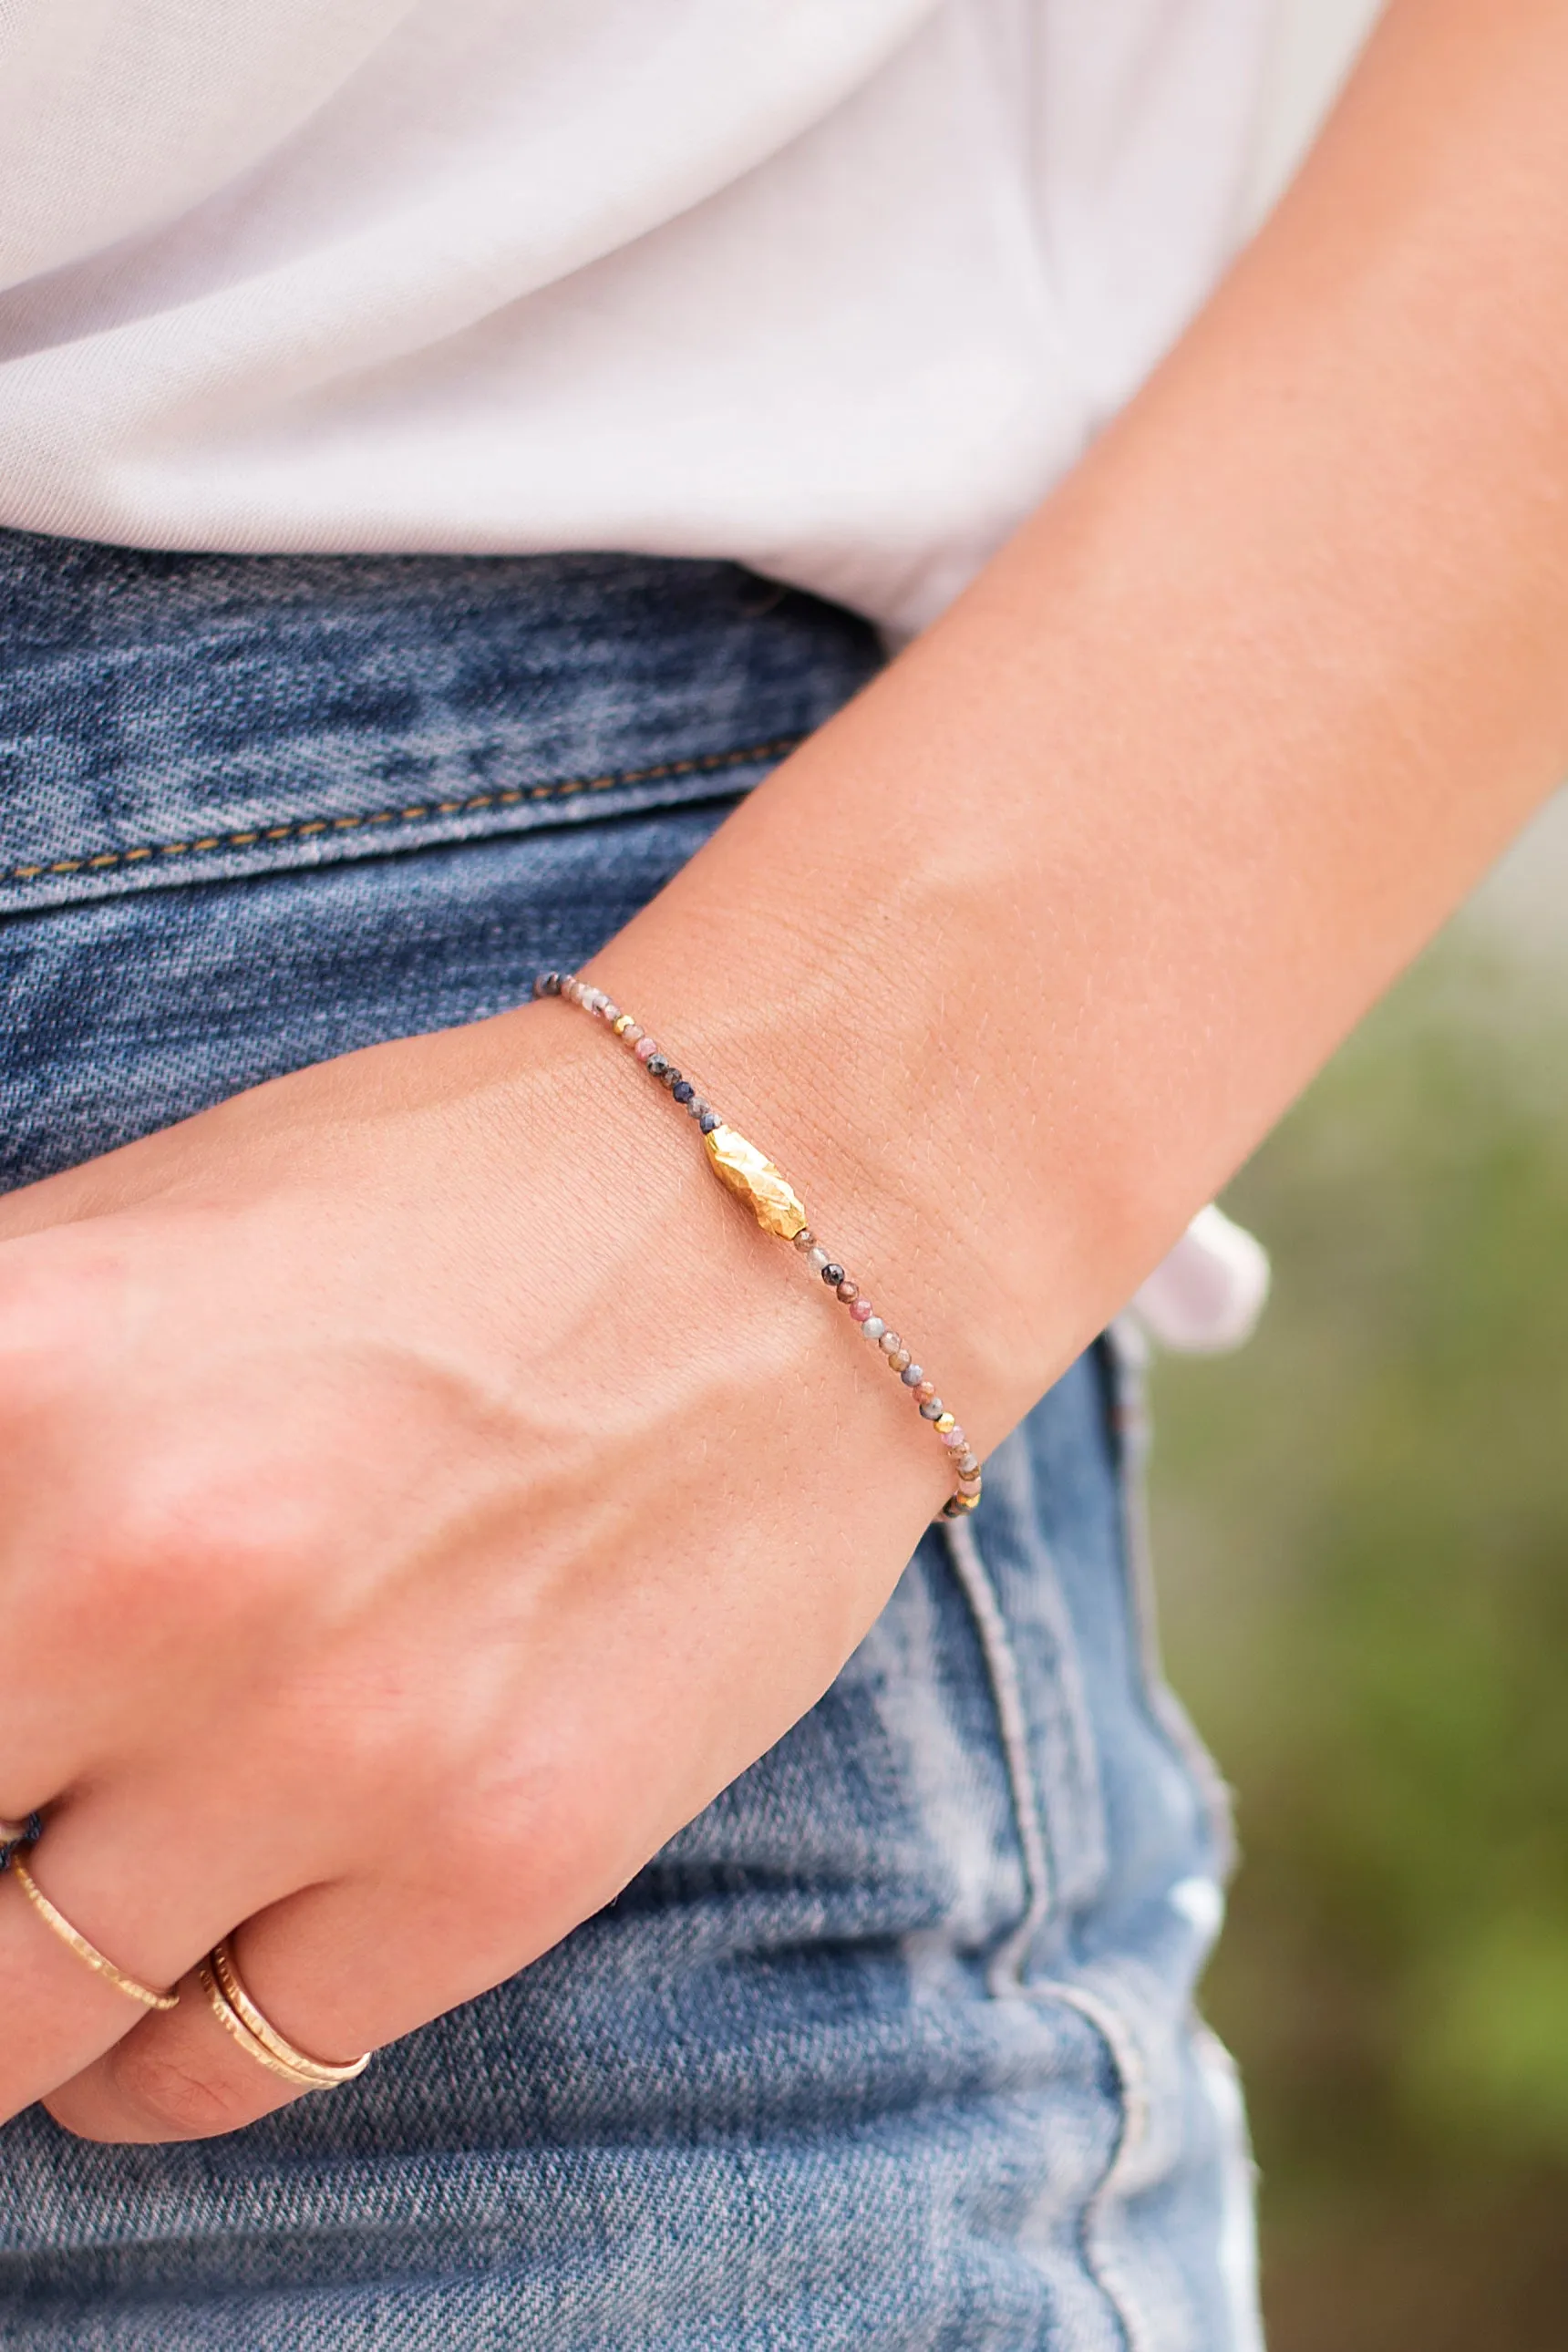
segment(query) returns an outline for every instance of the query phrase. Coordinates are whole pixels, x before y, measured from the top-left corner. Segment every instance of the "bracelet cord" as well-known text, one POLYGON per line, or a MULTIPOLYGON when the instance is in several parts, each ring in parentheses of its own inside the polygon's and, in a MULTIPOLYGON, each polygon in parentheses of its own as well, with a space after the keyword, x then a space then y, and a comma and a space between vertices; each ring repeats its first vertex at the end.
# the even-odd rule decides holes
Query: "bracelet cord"
POLYGON ((982 1492, 982 1466, 964 1432, 897 1331, 890 1329, 846 1269, 816 1238, 802 1203, 775 1165, 722 1118, 657 1042, 605 992, 583 981, 575 972, 541 972, 532 984, 535 1000, 558 995, 602 1023, 644 1068, 697 1123, 709 1163, 721 1182, 747 1202, 763 1230, 790 1243, 843 1306, 862 1337, 878 1349, 949 1454, 954 1486, 939 1516, 953 1519, 975 1509, 982 1492))

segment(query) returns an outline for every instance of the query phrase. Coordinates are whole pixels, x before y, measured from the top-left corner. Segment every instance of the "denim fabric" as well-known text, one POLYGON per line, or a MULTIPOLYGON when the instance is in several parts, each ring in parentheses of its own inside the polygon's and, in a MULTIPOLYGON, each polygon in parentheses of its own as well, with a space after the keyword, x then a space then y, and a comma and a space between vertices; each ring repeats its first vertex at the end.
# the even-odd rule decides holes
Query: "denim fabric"
MULTIPOLYGON (((652 1862, 622 1897, 522 1975, 384 2053, 363 2079, 216 2143, 138 2150, 73 2143, 35 2110, 0 2132, 0 2346, 77 2352, 371 2352, 528 2347, 533 2352, 1240 2352, 1256 2347, 1244 2129, 1226 2062, 1193 2014, 1193 1987, 1219 1917, 1225 1836, 1212 1781, 1152 1661, 1129 1501, 1131 1436, 1114 1360, 1103 1345, 1079 1361, 992 1460, 982 1512, 925 1538, 880 1621, 815 1710, 652 1862)), ((13 1186, 193 1111, 237 1087, 368 1041, 475 1018, 517 1000, 536 966, 584 959, 676 870, 776 753, 856 690, 879 657, 860 621, 724 566, 624 560, 163 558, 0 535, 0 805, 3 1181, 13 1186)))

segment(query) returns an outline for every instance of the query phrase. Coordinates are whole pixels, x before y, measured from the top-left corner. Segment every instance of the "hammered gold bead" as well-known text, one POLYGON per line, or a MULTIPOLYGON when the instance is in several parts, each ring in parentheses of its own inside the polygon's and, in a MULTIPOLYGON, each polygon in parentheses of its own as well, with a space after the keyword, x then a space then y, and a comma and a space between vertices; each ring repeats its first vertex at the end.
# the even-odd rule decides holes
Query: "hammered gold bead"
POLYGON ((940 1435, 944 1435, 956 1425, 955 1417, 949 1412, 945 1412, 936 1418, 933 1427, 940 1435))
POLYGON ((763 1229, 781 1238, 792 1241, 808 1223, 803 1205, 776 1167, 756 1147, 721 1122, 704 1136, 704 1144, 710 1166, 721 1182, 747 1202, 763 1229))
POLYGON ((618 1014, 611 1025, 616 1035, 623 1035, 632 1023, 632 1015, 623 1013, 618 1014))

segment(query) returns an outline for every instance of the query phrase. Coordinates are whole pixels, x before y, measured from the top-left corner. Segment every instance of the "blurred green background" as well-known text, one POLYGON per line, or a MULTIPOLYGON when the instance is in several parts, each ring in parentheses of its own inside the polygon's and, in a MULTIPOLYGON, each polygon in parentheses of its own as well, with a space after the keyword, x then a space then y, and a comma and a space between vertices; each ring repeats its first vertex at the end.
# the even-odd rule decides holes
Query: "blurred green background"
POLYGON ((1568 2338, 1568 805, 1559 805, 1351 1043, 1238 1180, 1226 1203, 1274 1253, 1275 1296, 1257 1339, 1228 1360, 1163 1360, 1155 1374, 1154 1529, 1167 1661, 1173 1679, 1237 1792, 1243 1864, 1205 2006, 1244 2063, 1261 2177, 1270 2352, 1563 2352, 1568 2338))

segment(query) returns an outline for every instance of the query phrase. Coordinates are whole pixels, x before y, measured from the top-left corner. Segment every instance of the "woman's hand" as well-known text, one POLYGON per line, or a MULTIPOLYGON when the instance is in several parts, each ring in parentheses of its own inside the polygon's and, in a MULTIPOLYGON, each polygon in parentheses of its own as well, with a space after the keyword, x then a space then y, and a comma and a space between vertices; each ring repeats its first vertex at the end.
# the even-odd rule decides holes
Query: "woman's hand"
POLYGON ((546 1005, 472 1029, 376 1049, 285 1079, 0 1204, 0 1571, 8 1667, 0 1738, 0 1817, 47 1810, 36 1879, 89 1939, 144 1983, 183 1986, 178 2009, 149 2016, 87 1970, 0 1876, 0 2114, 42 2096, 62 2125, 96 2138, 163 2138, 230 2130, 291 2095, 226 2038, 187 1972, 229 1930, 255 1999, 285 2035, 328 2060, 383 2043, 513 1973, 613 1895, 659 1845, 814 1702, 879 1609, 942 1491, 942 1464, 810 1286, 700 1167, 692 1135, 567 1008, 546 1005))

